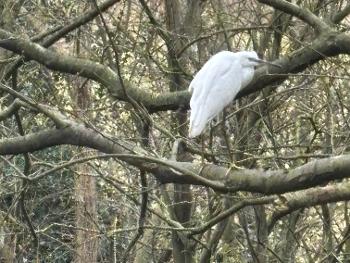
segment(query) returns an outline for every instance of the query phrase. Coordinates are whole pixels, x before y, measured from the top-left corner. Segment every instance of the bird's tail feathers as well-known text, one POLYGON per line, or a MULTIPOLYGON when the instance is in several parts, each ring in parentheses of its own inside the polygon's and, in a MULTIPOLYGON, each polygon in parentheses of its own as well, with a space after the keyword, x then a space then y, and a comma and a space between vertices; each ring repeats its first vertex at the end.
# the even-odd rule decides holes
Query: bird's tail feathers
POLYGON ((205 127, 206 123, 206 118, 203 118, 206 116, 203 116, 203 111, 199 110, 191 112, 190 121, 189 133, 189 137, 192 138, 196 137, 201 134, 205 127))
POLYGON ((203 129, 200 129, 196 127, 190 127, 189 134, 189 138, 194 138, 200 135, 201 134, 203 129))

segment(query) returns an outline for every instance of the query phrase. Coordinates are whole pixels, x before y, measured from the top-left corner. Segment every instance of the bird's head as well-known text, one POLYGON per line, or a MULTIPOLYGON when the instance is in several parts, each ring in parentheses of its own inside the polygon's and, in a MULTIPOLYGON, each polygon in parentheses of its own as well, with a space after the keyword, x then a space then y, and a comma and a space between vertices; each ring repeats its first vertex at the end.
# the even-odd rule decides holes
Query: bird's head
POLYGON ((273 66, 278 67, 280 68, 281 66, 268 61, 267 61, 260 59, 255 51, 245 51, 241 52, 235 53, 240 56, 241 62, 241 63, 243 66, 244 67, 255 67, 264 64, 272 65, 273 66))

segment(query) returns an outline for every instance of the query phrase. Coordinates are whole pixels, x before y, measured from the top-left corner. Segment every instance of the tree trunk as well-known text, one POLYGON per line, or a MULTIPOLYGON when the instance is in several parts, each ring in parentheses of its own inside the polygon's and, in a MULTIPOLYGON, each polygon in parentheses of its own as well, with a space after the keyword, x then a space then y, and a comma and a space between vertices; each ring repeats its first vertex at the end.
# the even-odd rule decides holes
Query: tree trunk
MULTIPOLYGON (((79 165, 76 171, 78 175, 75 180, 76 216, 76 252, 74 262, 78 263, 93 262, 97 262, 98 254, 98 237, 96 233, 97 218, 96 203, 96 185, 95 178, 88 175, 90 171, 89 165, 84 163, 79 165)), ((89 106, 90 95, 89 94, 89 82, 85 83, 79 76, 75 81, 76 87, 73 93, 74 98, 76 98, 76 103, 77 109, 76 114, 82 118, 86 117, 84 112, 89 106)), ((76 53, 79 57, 80 53, 79 33, 76 42, 76 53)), ((88 154, 84 153, 82 157, 87 157, 88 154)))

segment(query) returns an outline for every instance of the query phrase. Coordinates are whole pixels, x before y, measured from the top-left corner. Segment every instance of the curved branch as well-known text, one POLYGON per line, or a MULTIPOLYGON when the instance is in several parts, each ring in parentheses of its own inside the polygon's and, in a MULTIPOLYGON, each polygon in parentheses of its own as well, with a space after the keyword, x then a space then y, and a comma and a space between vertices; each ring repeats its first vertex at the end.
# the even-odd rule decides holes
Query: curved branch
POLYGON ((238 202, 232 206, 228 209, 222 212, 207 222, 200 226, 195 228, 190 229, 190 231, 189 235, 193 235, 201 233, 206 231, 210 228, 223 220, 233 214, 245 207, 254 205, 261 205, 268 204, 274 201, 275 197, 271 196, 267 197, 262 197, 250 199, 243 200, 238 202))
POLYGON ((0 112, 0 121, 2 121, 10 117, 16 112, 17 112, 22 105, 21 106, 20 100, 17 99, 13 101, 7 108, 0 112))
POLYGON ((330 30, 330 26, 325 23, 325 22, 310 11, 308 9, 302 8, 296 5, 286 1, 282 0, 257 0, 260 2, 275 8, 298 18, 310 25, 312 27, 319 33, 330 30))
POLYGON ((337 24, 339 23, 346 17, 350 14, 350 4, 348 4, 344 9, 337 13, 333 15, 331 20, 332 20, 333 23, 337 24))
POLYGON ((350 182, 344 182, 333 185, 311 189, 294 193, 291 193, 283 195, 283 199, 280 199, 274 207, 275 207, 277 211, 273 213, 269 221, 269 233, 277 221, 284 216, 293 212, 301 208, 311 207, 317 205, 347 200, 350 200, 350 182))
POLYGON ((135 145, 131 145, 118 140, 112 140, 102 135, 91 129, 86 128, 84 125, 72 125, 61 129, 48 129, 34 134, 30 134, 0 141, 0 155, 11 154, 16 154, 35 151, 53 146, 66 144, 70 145, 83 146, 99 150, 106 153, 114 153, 117 158, 143 170, 153 173, 161 183, 167 183, 193 184, 206 186, 222 192, 227 192, 228 189, 222 183, 215 180, 209 180, 205 178, 197 175, 201 168, 191 164, 187 167, 183 167, 181 162, 169 161, 144 156, 150 156, 150 154, 135 145))
POLYGON ((108 9, 108 8, 121 1, 122 0, 107 0, 98 6, 98 10, 97 8, 93 8, 82 15, 78 17, 71 21, 71 23, 62 28, 49 37, 45 40, 43 41, 42 46, 46 47, 50 46, 60 39, 63 36, 81 26, 87 23, 92 20, 100 14, 100 12, 103 12, 108 9))
POLYGON ((0 141, 0 155, 11 154, 19 154, 43 149, 52 146, 64 144, 82 146, 95 149, 105 153, 116 154, 119 159, 133 166, 151 173, 162 183, 168 183, 189 184, 205 186, 221 192, 229 192, 244 191, 257 192, 267 194, 279 194, 304 189, 315 186, 334 180, 346 178, 349 176, 350 164, 350 155, 344 155, 316 160, 291 170, 280 170, 266 171, 254 169, 246 169, 232 170, 220 166, 209 164, 204 166, 197 164, 186 162, 179 162, 159 159, 145 156, 152 156, 146 151, 136 145, 119 140, 113 140, 83 125, 77 124, 71 124, 67 127, 59 129, 48 129, 37 133, 6 139, 0 141))
MULTIPOLYGON (((46 49, 39 45, 27 40, 19 38, 4 30, 0 29, 0 47, 4 48, 13 52, 24 55, 28 59, 34 60, 50 69, 62 72, 79 75, 96 81, 107 87, 112 95, 117 99, 126 100, 124 92, 117 73, 110 68, 99 63, 90 60, 77 58, 60 54, 56 52, 46 49)), ((175 94, 169 93, 161 94, 156 96, 152 93, 139 88, 133 87, 125 83, 128 95, 135 100, 142 104, 151 111, 162 110, 177 109, 182 105, 188 105, 190 97, 188 91, 182 91, 175 94)))
POLYGON ((46 106, 47 105, 40 104, 28 98, 20 93, 5 85, 1 83, 0 84, 0 90, 7 92, 15 97, 16 98, 15 103, 17 99, 17 104, 18 104, 25 107, 29 109, 34 109, 44 114, 52 120, 53 120, 56 125, 56 126, 61 128, 66 126, 69 125, 69 120, 64 116, 60 113, 46 106), (19 98, 21 101, 18 102, 19 98))
MULTIPOLYGON (((274 170, 268 171, 243 169, 230 172, 226 185, 235 187, 238 190, 258 192, 266 194, 279 194, 302 189, 306 189, 330 181, 349 177, 350 161, 350 155, 341 155, 339 156, 315 160, 290 170, 274 170)), ((221 177, 225 171, 220 171, 220 177, 216 176, 217 180, 221 181, 225 179, 221 177)), ((205 167, 203 170, 206 173, 211 174, 214 172, 206 171, 205 167)), ((215 170, 220 170, 224 168, 215 167, 215 170)), ((213 167, 208 167, 208 169, 213 169, 213 167)), ((227 172, 227 169, 223 169, 227 172)))
MULTIPOLYGON (((35 60, 50 69, 72 74, 77 74, 96 81, 108 88, 112 96, 118 99, 126 101, 125 95, 117 74, 108 67, 93 61, 66 56, 44 48, 41 46, 24 39, 18 38, 10 33, 0 29, 0 47, 10 50, 16 53, 25 55, 27 59, 35 60)), ((313 64, 329 56, 334 56, 345 53, 350 54, 350 35, 345 33, 331 32, 327 32, 322 34, 308 46, 302 48, 281 59, 274 61, 277 64, 282 65, 281 69, 274 67, 268 68, 270 74, 266 75, 266 67, 263 67, 256 71, 252 82, 244 89, 239 92, 237 98, 259 91, 269 85, 282 82, 288 78, 287 73, 296 73, 301 71, 313 64)), ((190 93, 187 90, 175 92, 168 92, 160 94, 156 94, 140 88, 136 88, 125 82, 128 95, 140 104, 144 105, 150 112, 169 110, 175 110, 179 108, 189 108, 190 93)))
MULTIPOLYGON (((57 27, 42 33, 36 36, 31 39, 33 41, 37 41, 42 39, 46 37, 47 38, 40 42, 43 47, 49 47, 60 39, 64 36, 70 32, 83 25, 94 19, 99 13, 98 9, 93 9, 86 12, 80 16, 72 20, 70 23, 63 27, 57 27), (50 34, 50 36, 46 35, 50 34)), ((106 10, 113 5, 121 0, 108 0, 104 2, 99 6, 100 13, 106 10)), ((7 70, 6 77, 7 78, 9 77, 14 69, 17 68, 23 64, 23 59, 19 58, 15 63, 11 65, 11 67, 7 70)))
POLYGON ((242 97, 261 90, 268 85, 281 83, 288 78, 285 74, 292 73, 297 73, 302 71, 308 67, 328 57, 335 56, 341 54, 350 54, 350 35, 345 33, 329 32, 328 33, 322 34, 309 45, 299 49, 284 57, 273 62, 279 65, 283 68, 271 67, 268 68, 269 74, 266 75, 266 67, 259 68, 255 73, 253 81, 245 88, 239 92, 236 98, 242 97))

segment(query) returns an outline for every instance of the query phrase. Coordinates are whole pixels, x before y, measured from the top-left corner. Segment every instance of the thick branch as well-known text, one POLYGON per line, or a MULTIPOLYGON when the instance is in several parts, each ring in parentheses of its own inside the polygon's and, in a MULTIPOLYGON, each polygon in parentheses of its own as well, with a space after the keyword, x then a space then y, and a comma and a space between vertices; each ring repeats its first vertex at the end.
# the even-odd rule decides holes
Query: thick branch
POLYGON ((337 24, 339 23, 346 17, 350 14, 350 4, 348 4, 344 9, 334 15, 333 14, 332 21, 333 23, 337 24))
MULTIPOLYGON (((117 73, 112 70, 108 67, 96 62, 85 59, 80 59, 69 56, 66 56, 44 48, 39 45, 24 39, 18 38, 10 33, 0 29, 0 46, 13 52, 24 55, 28 59, 34 60, 40 63, 50 69, 62 72, 79 75, 96 81, 107 87, 112 95, 118 99, 126 100, 124 92, 118 77, 117 73)), ((178 109, 182 105, 188 105, 189 101, 189 93, 186 91, 182 91, 175 94, 169 93, 163 94, 156 96, 152 93, 142 89, 133 87, 125 83, 126 85, 128 95, 143 105, 151 111, 158 110, 178 109)))
POLYGON ((16 154, 35 151, 53 146, 66 144, 71 145, 83 146, 99 150, 105 153, 110 153, 119 154, 118 158, 136 167, 154 174, 161 183, 170 183, 193 184, 206 186, 224 192, 228 189, 221 183, 215 180, 209 180, 204 177, 196 176, 201 168, 189 163, 189 169, 183 167, 181 162, 174 162, 148 157, 152 155, 138 147, 119 140, 113 140, 98 133, 94 130, 87 128, 83 125, 70 125, 72 126, 60 129, 48 129, 34 134, 30 134, 0 141, 0 155, 11 154, 16 154))
POLYGON ((312 27, 319 33, 330 30, 330 27, 323 21, 310 11, 308 9, 302 8, 296 5, 286 1, 282 0, 257 0, 261 3, 263 3, 273 7, 284 12, 296 17, 300 19, 308 24, 312 27))
POLYGON ((321 35, 309 45, 302 48, 278 60, 273 62, 283 67, 280 70, 275 67, 269 67, 269 75, 266 75, 266 68, 264 67, 256 70, 253 81, 244 89, 240 91, 236 98, 242 97, 261 90, 265 87, 269 85, 283 82, 284 80, 288 78, 288 73, 297 73, 316 63, 329 57, 341 54, 350 54, 350 35, 345 33, 329 32, 321 35), (280 74, 287 74, 285 75, 278 75, 280 74))
POLYGON ((304 191, 300 191, 295 193, 290 193, 283 195, 283 200, 281 199, 276 203, 275 207, 277 211, 273 213, 270 219, 269 227, 270 232, 276 222, 282 217, 295 211, 301 208, 311 207, 317 205, 347 200, 350 200, 350 182, 343 182, 335 185, 331 185, 323 187, 319 187, 314 189, 309 189, 304 191))
MULTIPOLYGON (((113 71, 108 67, 92 61, 65 56, 44 48, 39 45, 23 39, 18 38, 11 34, 5 31, 0 29, 0 47, 7 49, 19 54, 24 54, 28 59, 32 59, 40 63, 53 70, 73 74, 77 74, 95 80, 108 88, 112 96, 117 99, 126 100, 125 95, 121 86, 117 73, 113 71)), ((268 69, 273 74, 266 75, 266 66, 256 71, 254 79, 247 87, 238 94, 238 98, 252 93, 258 91, 271 84, 281 82, 289 77, 286 75, 282 76, 278 74, 296 73, 301 71, 313 64, 329 56, 333 56, 345 53, 350 54, 350 36, 345 33, 330 32, 321 35, 310 45, 302 48, 275 62, 283 67, 280 70, 275 67, 268 69)), ((146 90, 133 87, 125 83, 128 95, 151 111, 174 110, 180 107, 188 108, 190 96, 189 91, 170 92, 159 94, 154 94, 146 90)))
MULTIPOLYGON (((279 194, 292 191, 309 188, 329 181, 346 178, 349 176, 350 162, 350 155, 343 155, 335 157, 327 158, 312 161, 306 164, 290 170, 276 170, 266 171, 255 169, 241 169, 233 171, 229 171, 225 168, 213 165, 208 165, 203 168, 201 174, 207 178, 213 180, 214 178, 219 181, 226 181, 226 184, 231 190, 242 191, 258 192, 266 194, 279 194)), ((186 165, 182 165, 188 169, 189 169, 186 165)))
POLYGON ((117 140, 113 140, 100 134, 94 130, 88 128, 83 125, 73 124, 68 127, 60 129, 49 129, 34 134, 30 134, 0 141, 0 155, 11 154, 17 154, 31 152, 53 146, 64 144, 82 146, 95 149, 105 153, 110 153, 119 154, 118 158, 134 166, 154 174, 161 183, 174 183, 200 185, 212 188, 222 192, 248 191, 269 194, 283 193, 312 187, 330 181, 349 177, 350 163, 350 155, 345 155, 317 160, 291 170, 278 170, 270 171, 243 169, 233 171, 224 167, 209 164, 204 166, 186 162, 179 162, 143 157, 151 155, 138 146, 117 140))
POLYGON ((14 113, 18 111, 18 110, 21 106, 21 105, 19 100, 15 100, 11 105, 4 110, 0 112, 0 121, 2 121, 8 118, 14 114, 14 113))

